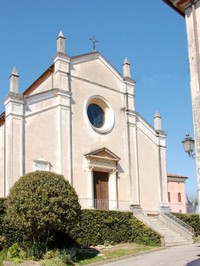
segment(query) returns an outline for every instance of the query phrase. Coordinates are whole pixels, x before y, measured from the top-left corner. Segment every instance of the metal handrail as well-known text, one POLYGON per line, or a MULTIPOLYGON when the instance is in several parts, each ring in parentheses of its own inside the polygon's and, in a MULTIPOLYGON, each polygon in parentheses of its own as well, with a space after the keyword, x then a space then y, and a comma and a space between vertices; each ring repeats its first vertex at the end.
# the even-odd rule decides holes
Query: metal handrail
POLYGON ((182 226, 193 234, 194 234, 194 228, 189 225, 180 219, 168 212, 164 213, 163 214, 163 215, 168 217, 170 219, 182 226))

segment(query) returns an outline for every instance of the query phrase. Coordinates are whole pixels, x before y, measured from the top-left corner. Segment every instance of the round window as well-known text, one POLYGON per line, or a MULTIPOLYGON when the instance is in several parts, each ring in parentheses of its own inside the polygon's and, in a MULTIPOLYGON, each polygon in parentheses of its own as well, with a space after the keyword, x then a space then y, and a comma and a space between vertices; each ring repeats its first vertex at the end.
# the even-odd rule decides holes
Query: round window
POLYGON ((93 129, 99 133, 106 133, 112 129, 114 125, 114 115, 112 110, 110 106, 104 98, 100 96, 95 96, 91 98, 90 98, 86 106, 86 111, 89 122, 93 129))
POLYGON ((100 105, 94 104, 93 103, 89 105, 87 110, 87 114, 90 122, 93 126, 97 128, 101 128, 104 124, 104 119, 105 117, 103 109, 99 106, 100 105))

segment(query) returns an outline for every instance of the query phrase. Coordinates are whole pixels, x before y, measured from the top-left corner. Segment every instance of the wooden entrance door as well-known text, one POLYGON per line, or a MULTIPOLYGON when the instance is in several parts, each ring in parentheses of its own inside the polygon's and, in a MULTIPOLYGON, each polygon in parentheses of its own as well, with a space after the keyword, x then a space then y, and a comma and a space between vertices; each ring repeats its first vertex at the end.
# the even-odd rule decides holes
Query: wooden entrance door
POLYGON ((109 200, 108 183, 108 173, 104 172, 98 172, 94 171, 93 173, 94 181, 94 207, 98 209, 109 209, 109 200))

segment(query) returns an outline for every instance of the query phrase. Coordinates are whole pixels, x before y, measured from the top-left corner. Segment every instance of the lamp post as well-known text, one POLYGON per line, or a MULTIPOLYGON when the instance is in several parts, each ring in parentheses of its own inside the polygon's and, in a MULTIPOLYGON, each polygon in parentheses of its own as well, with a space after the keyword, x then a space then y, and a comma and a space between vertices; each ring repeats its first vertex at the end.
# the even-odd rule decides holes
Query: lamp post
POLYGON ((193 138, 191 137, 190 136, 188 133, 182 142, 183 146, 185 152, 188 153, 189 157, 190 157, 194 159, 195 155, 194 151, 193 153, 194 149, 194 144, 195 142, 193 138))

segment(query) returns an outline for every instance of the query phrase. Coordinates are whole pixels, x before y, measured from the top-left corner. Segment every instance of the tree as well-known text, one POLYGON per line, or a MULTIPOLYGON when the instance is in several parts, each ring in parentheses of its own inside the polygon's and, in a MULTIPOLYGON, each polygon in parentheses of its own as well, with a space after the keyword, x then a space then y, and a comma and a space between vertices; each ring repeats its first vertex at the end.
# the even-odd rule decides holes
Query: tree
POLYGON ((192 195, 186 195, 186 205, 187 213, 196 213, 197 211, 198 205, 197 194, 196 196, 192 195))
POLYGON ((73 228, 77 222, 80 212, 80 205, 78 201, 78 197, 73 187, 65 180, 63 176, 51 172, 41 171, 37 171, 24 175, 15 183, 8 196, 6 202, 7 209, 6 220, 15 227, 23 230, 30 241, 36 244, 41 242, 47 246, 50 239, 54 236, 56 231, 61 231, 68 234, 73 228))

